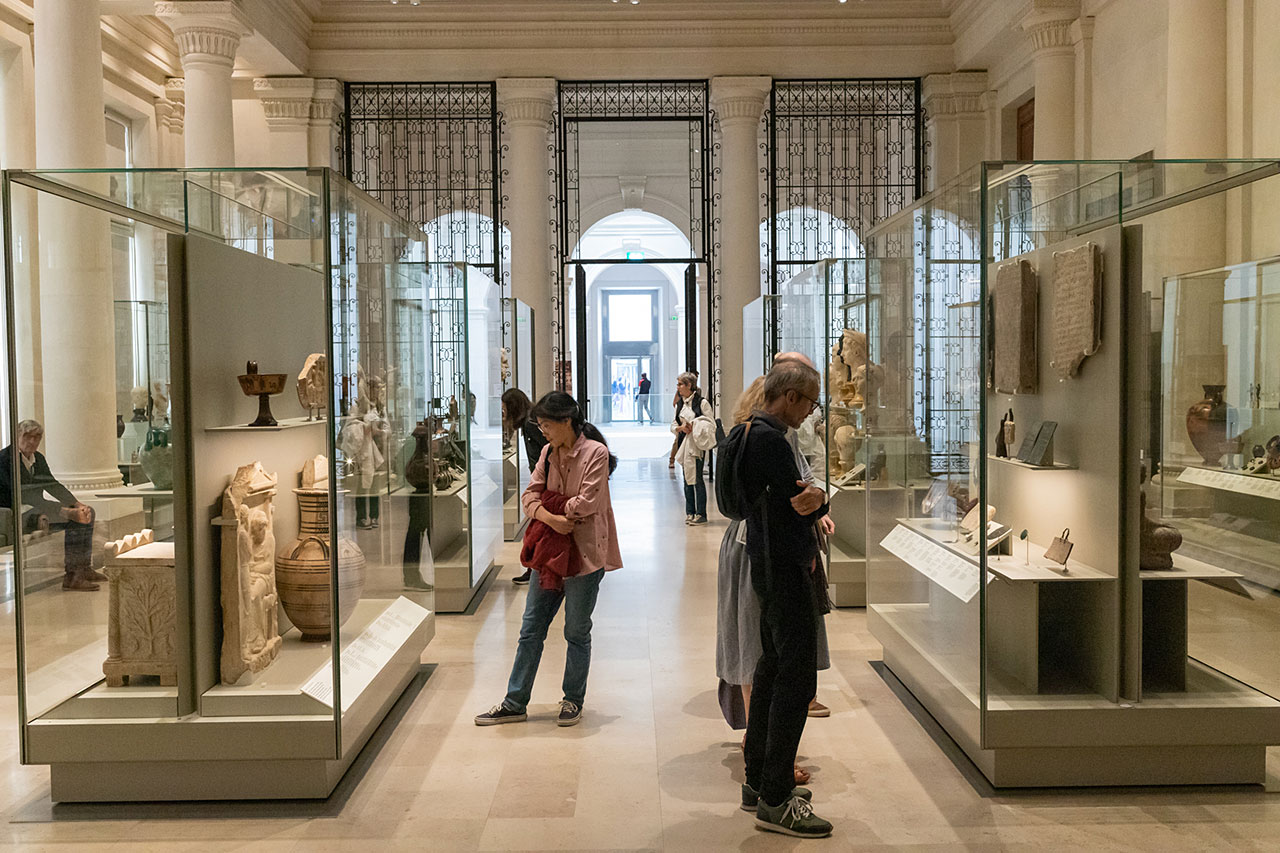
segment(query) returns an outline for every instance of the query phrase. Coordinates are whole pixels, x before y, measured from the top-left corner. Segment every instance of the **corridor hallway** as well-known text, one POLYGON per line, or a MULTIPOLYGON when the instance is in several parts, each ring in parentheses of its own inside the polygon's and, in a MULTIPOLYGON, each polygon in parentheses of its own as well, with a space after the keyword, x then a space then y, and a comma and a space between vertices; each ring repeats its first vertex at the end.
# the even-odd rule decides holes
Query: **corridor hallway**
POLYGON ((861 609, 838 610, 826 618, 834 668, 819 675, 819 699, 833 710, 831 718, 808 720, 798 763, 811 770, 816 811, 836 824, 833 837, 813 842, 759 832, 737 804, 742 773, 739 737, 724 724, 717 704, 714 668, 716 557, 726 522, 712 509, 708 526, 686 528, 680 483, 663 458, 623 460, 610 484, 626 566, 604 578, 594 619, 592 668, 582 724, 570 729, 555 726, 564 653, 561 614, 551 628, 527 723, 477 728, 471 719, 504 696, 526 592, 516 585, 518 542, 503 545, 500 572, 474 615, 443 616, 423 659, 437 666, 344 802, 79 806, 49 810, 47 768, 17 765, 12 602, 0 626, 0 659, 6 663, 0 733, 8 764, 0 782, 6 818, 0 825, 0 847, 25 850, 212 851, 253 850, 283 851, 564 850, 824 850, 1006 848, 1187 850, 1280 848, 1280 799, 1259 789, 1022 792, 997 796, 975 790, 869 664, 881 656, 861 609))

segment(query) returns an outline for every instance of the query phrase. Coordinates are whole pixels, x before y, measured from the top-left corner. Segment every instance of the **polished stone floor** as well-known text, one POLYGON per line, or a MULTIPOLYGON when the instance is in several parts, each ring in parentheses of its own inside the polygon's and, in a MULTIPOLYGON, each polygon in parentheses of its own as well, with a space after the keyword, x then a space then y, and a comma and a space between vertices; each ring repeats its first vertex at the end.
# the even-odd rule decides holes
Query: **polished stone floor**
MULTIPOLYGON (((508 580, 516 573, 514 543, 503 546, 503 570, 474 615, 443 617, 423 660, 437 665, 348 796, 326 804, 238 804, 49 808, 47 768, 18 765, 12 603, 0 624, 0 743, 6 762, 0 780, 0 846, 25 850, 215 851, 626 850, 957 849, 1280 850, 1280 794, 1257 788, 993 793, 969 782, 871 666, 880 654, 860 610, 840 610, 827 618, 834 667, 820 675, 819 699, 832 708, 831 718, 809 720, 800 762, 812 771, 817 810, 837 825, 832 839, 807 842, 759 832, 736 806, 742 773, 738 737, 724 725, 716 703, 714 669, 716 558, 724 522, 686 529, 680 488, 663 459, 623 463, 612 484, 626 567, 605 578, 596 612, 593 665, 584 722, 564 730, 553 723, 565 648, 554 625, 527 724, 477 729, 470 718, 502 698, 525 594, 508 580)), ((1273 766, 1271 787, 1280 790, 1280 766, 1273 766)))

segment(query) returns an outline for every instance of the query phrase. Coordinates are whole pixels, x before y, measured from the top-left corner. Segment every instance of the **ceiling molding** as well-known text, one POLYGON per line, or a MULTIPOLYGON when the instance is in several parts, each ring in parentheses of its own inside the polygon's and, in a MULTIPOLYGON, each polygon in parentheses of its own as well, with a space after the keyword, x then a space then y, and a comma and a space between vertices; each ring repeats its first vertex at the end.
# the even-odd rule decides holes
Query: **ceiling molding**
POLYGON ((317 23, 312 29, 310 47, 314 51, 421 49, 580 49, 584 47, 738 47, 889 46, 950 45, 953 40, 949 24, 945 20, 927 21, 710 21, 671 21, 627 24, 581 21, 511 22, 479 26, 467 21, 433 20, 390 26, 380 23, 341 24, 317 23))

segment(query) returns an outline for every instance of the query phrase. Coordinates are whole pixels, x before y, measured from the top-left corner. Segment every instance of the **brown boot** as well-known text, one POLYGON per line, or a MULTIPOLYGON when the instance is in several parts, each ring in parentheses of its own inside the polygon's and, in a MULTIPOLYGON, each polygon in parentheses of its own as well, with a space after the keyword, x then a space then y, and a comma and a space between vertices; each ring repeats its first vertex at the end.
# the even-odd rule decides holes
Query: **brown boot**
POLYGON ((92 568, 89 568, 83 572, 82 576, 88 581, 96 583, 106 583, 109 579, 107 575, 92 568))
POLYGON ((91 581, 81 574, 75 573, 69 573, 64 576, 62 587, 65 590, 80 591, 95 591, 100 588, 98 584, 91 581))

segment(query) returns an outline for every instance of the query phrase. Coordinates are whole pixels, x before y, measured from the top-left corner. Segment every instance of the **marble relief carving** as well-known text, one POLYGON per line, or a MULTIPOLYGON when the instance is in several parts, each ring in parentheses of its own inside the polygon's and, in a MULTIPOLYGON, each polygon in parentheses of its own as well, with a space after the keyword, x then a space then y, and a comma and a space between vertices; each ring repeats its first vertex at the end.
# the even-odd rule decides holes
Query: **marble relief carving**
POLYGON ((274 499, 277 483, 277 475, 267 473, 257 461, 239 468, 224 493, 222 501, 221 594, 223 617, 223 640, 221 654, 221 679, 226 684, 235 684, 247 673, 257 673, 266 668, 278 655, 282 642, 279 634, 275 572, 274 499))
POLYGON ((322 353, 313 353, 307 357, 297 379, 297 392, 300 405, 308 411, 308 421, 318 420, 327 402, 328 373, 326 356, 322 353))
POLYGON ((1024 259, 999 265, 996 270, 994 299, 995 321, 995 390, 1003 394, 1035 394, 1038 389, 1037 333, 1038 317, 1038 286, 1035 272, 1030 263, 1024 259))
POLYGON ((133 677, 147 676, 158 677, 162 686, 176 686, 176 591, 174 546, 173 542, 155 543, 151 529, 145 530, 107 543, 105 572, 109 579, 108 656, 102 666, 108 687, 122 687, 133 677))
POLYGON ((1067 379, 1076 375, 1085 359, 1099 350, 1101 342, 1102 295, 1102 265, 1098 246, 1092 242, 1087 242, 1073 249, 1053 253, 1054 269, 1052 278, 1053 300, 1053 313, 1050 343, 1052 348, 1050 364, 1059 379, 1067 379))

